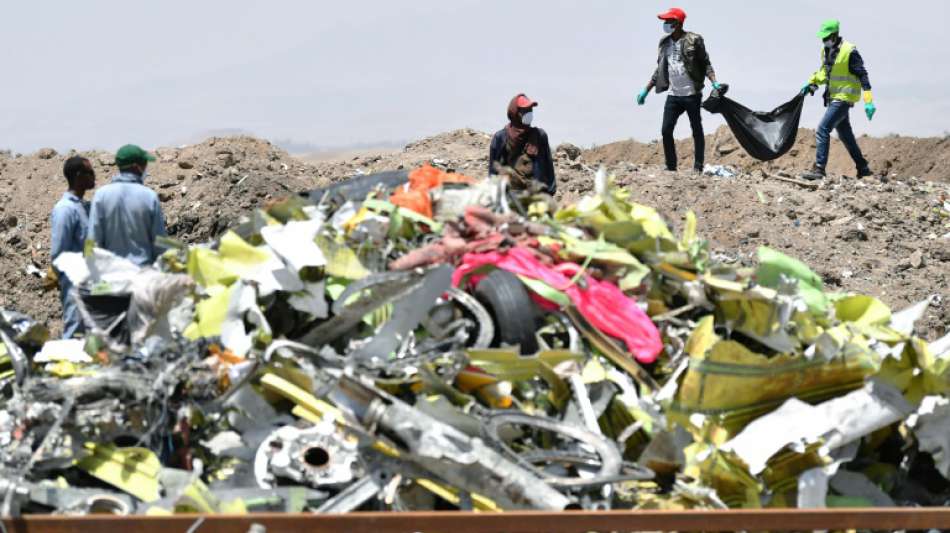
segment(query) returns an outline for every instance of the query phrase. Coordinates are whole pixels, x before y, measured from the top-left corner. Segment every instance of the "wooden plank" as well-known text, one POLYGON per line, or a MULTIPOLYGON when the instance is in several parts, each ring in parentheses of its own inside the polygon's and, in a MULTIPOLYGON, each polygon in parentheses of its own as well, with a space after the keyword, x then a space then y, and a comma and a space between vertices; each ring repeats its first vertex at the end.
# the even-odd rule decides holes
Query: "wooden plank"
POLYGON ((798 185, 799 186, 813 190, 817 190, 819 187, 819 183, 811 181, 806 181, 801 179, 791 178, 773 174, 766 174, 767 177, 777 180, 798 185))
POLYGON ((819 529, 865 529, 884 530, 907 529, 931 529, 950 530, 950 508, 868 508, 864 509, 809 509, 646 511, 589 512, 585 511, 481 513, 447 512, 382 512, 329 515, 289 514, 217 515, 131 516, 87 516, 77 517, 38 515, 3 520, 8 533, 78 533, 82 532, 161 533, 185 532, 202 518, 195 533, 245 532, 254 524, 263 525, 268 533, 290 532, 403 533, 415 532, 436 533, 572 533, 646 530, 661 531, 732 531, 736 530, 805 531, 819 529))

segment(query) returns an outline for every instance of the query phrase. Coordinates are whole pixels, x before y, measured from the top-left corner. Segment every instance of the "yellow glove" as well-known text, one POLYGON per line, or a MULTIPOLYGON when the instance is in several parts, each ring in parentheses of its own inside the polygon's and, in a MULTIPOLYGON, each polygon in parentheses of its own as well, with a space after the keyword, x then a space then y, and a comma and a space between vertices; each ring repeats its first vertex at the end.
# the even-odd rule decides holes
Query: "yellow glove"
POLYGON ((873 95, 871 91, 864 91, 863 94, 863 98, 865 103, 867 104, 872 102, 873 100, 873 95))

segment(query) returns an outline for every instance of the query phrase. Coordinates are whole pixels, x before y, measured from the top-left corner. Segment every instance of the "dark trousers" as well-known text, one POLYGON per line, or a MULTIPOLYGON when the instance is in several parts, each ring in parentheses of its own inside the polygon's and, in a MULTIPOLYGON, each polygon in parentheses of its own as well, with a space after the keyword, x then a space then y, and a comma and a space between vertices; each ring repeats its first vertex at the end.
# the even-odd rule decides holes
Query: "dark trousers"
POLYGON ((863 156, 852 129, 849 116, 852 105, 842 101, 832 100, 829 105, 825 114, 816 131, 816 166, 825 169, 828 160, 830 144, 830 135, 832 130, 836 130, 840 139, 845 146, 859 171, 867 169, 868 163, 863 156))
POLYGON ((665 104, 662 128, 662 136, 667 170, 677 170, 677 158, 674 138, 673 136, 676 124, 681 115, 685 112, 688 116, 694 140, 695 157, 694 168, 701 170, 704 164, 705 140, 701 117, 701 94, 690 96, 668 96, 665 104))

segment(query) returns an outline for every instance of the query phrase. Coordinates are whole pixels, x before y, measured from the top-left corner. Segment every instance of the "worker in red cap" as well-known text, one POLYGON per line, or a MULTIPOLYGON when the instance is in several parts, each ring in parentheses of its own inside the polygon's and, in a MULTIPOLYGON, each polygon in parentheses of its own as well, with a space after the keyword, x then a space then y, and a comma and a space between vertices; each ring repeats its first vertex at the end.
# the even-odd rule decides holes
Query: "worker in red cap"
POLYGON ((703 40, 699 34, 684 31, 686 13, 680 8, 672 8, 657 16, 663 23, 663 30, 667 35, 659 42, 658 66, 650 80, 637 96, 637 104, 643 105, 650 90, 655 88, 657 93, 670 92, 665 104, 662 127, 662 136, 667 170, 673 171, 677 170, 677 159, 673 134, 678 119, 685 112, 688 116, 693 135, 695 152, 694 169, 699 172, 703 171, 705 143, 700 111, 704 79, 708 77, 714 89, 720 88, 703 40))
POLYGON ((508 124, 494 135, 490 144, 489 163, 489 175, 504 174, 509 176, 512 187, 518 189, 537 189, 552 195, 556 192, 556 181, 553 162, 547 134, 544 130, 533 126, 534 109, 539 104, 523 94, 519 94, 511 99, 507 109, 508 124))

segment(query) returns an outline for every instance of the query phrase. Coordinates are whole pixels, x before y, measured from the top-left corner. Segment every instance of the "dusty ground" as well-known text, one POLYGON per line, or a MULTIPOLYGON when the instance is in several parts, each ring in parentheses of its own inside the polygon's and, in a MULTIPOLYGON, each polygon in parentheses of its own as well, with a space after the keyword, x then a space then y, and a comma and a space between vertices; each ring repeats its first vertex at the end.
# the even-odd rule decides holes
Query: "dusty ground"
MULTIPOLYGON (((810 166, 814 152, 814 132, 801 130, 796 147, 780 161, 765 164, 749 160, 724 128, 707 137, 707 164, 732 165, 740 175, 728 178, 669 173, 660 169, 663 149, 656 143, 621 142, 584 150, 565 144, 557 149, 558 200, 571 201, 591 190, 593 170, 604 163, 640 201, 657 207, 676 227, 690 208, 699 215, 700 229, 720 259, 749 264, 760 244, 772 246, 809 263, 833 290, 854 291, 877 295, 896 309, 934 294, 937 298, 920 330, 929 338, 944 334, 950 322, 950 221, 939 209, 950 197, 950 140, 943 138, 862 138, 858 140, 879 177, 857 180, 840 175, 853 175, 853 166, 843 148, 835 142, 829 169, 833 175, 815 190, 773 178, 780 173, 791 175, 810 166)), ((400 152, 365 153, 303 162, 264 141, 245 137, 210 139, 195 146, 156 150, 160 160, 150 167, 147 183, 161 194, 170 233, 189 243, 214 238, 249 209, 272 199, 361 173, 414 167, 428 161, 476 176, 485 173, 489 134, 470 130, 460 130, 413 142, 400 152)), ((60 171, 66 155, 43 151, 24 156, 0 155, 0 183, 11 193, 0 198, 0 305, 28 313, 59 330, 56 291, 43 291, 41 278, 26 272, 32 263, 44 271, 48 263, 49 211, 65 187, 60 171)), ((90 154, 102 184, 112 173, 111 154, 90 154)), ((680 141, 681 168, 692 167, 692 141, 680 141)))

